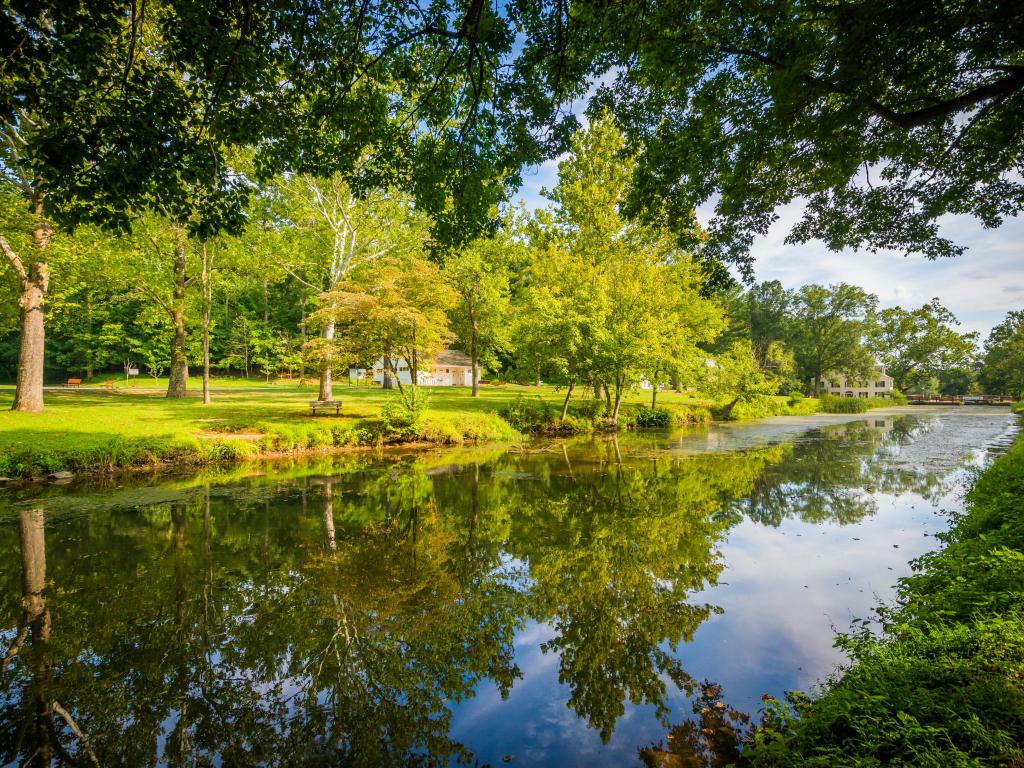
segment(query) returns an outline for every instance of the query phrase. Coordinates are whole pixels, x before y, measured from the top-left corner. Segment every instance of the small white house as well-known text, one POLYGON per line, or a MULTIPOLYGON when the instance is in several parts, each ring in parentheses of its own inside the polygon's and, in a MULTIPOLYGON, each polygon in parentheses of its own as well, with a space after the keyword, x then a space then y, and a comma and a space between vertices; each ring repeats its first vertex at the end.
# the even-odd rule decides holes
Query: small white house
MULTIPOLYGON (((433 361, 418 371, 418 384, 422 386, 472 386, 472 359, 462 351, 447 349, 438 353, 433 361)), ((350 379, 363 379, 370 378, 379 385, 383 385, 385 372, 383 357, 375 362, 372 370, 362 369, 350 369, 350 379)), ((402 384, 411 384, 411 374, 405 360, 397 360, 395 364, 396 374, 402 384)))
POLYGON ((894 379, 885 372, 885 366, 877 362, 870 378, 866 380, 859 379, 854 377, 848 377, 844 374, 831 372, 824 375, 819 382, 820 392, 837 397, 891 397, 895 389, 894 379))

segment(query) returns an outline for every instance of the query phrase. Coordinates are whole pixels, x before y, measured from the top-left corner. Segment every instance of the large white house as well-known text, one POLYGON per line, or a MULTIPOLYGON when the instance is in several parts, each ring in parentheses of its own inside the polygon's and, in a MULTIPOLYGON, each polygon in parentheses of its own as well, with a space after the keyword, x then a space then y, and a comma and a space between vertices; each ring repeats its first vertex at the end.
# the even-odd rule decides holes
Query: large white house
MULTIPOLYGON (((422 386, 472 386, 472 359, 462 351, 447 349, 438 353, 432 363, 418 371, 417 383, 422 386)), ((372 370, 364 369, 350 369, 350 379, 357 380, 372 379, 375 383, 383 385, 385 373, 384 359, 382 358, 375 362, 372 370)), ((396 375, 403 385, 411 383, 411 374, 408 366, 402 359, 395 362, 396 375)))
POLYGON ((831 372, 824 375, 819 382, 819 390, 823 393, 839 397, 891 397, 895 388, 893 378, 886 373, 884 364, 876 363, 870 379, 864 380, 854 377, 848 377, 844 374, 831 372))

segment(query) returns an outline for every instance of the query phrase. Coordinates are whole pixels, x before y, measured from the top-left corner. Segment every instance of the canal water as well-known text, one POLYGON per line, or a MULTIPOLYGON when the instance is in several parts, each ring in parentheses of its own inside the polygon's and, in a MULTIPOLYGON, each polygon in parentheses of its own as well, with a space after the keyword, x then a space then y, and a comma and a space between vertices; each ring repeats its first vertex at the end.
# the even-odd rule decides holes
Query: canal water
POLYGON ((948 525, 948 512, 962 509, 965 481, 1011 443, 1018 426, 1006 408, 964 408, 760 423, 412 454, 356 455, 311 462, 258 465, 187 477, 124 477, 71 485, 32 484, 0 493, 0 765, 446 765, 613 766, 659 764, 660 751, 699 732, 696 711, 756 716, 763 696, 810 689, 844 661, 832 638, 894 595, 894 583, 948 525))

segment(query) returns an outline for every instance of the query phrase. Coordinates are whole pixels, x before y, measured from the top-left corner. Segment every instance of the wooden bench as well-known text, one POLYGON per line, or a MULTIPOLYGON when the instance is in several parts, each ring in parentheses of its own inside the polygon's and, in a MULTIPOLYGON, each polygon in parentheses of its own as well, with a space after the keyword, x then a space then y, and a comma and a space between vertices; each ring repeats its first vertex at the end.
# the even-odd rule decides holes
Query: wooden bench
POLYGON ((82 379, 78 378, 68 378, 64 386, 67 387, 81 387, 82 383, 82 379))
POLYGON ((312 411, 312 415, 316 417, 317 409, 326 410, 335 409, 335 415, 340 415, 341 401, 321 401, 310 401, 309 405, 312 411))

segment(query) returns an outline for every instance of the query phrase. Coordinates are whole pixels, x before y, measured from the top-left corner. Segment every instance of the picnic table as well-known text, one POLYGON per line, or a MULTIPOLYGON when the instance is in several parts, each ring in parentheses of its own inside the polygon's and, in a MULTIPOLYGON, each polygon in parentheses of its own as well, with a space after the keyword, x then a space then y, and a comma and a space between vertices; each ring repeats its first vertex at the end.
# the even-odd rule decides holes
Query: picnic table
POLYGON ((316 416, 318 410, 326 410, 335 409, 335 415, 340 415, 341 401, 334 400, 328 401, 317 400, 315 401, 310 401, 309 404, 312 411, 312 415, 316 416))

